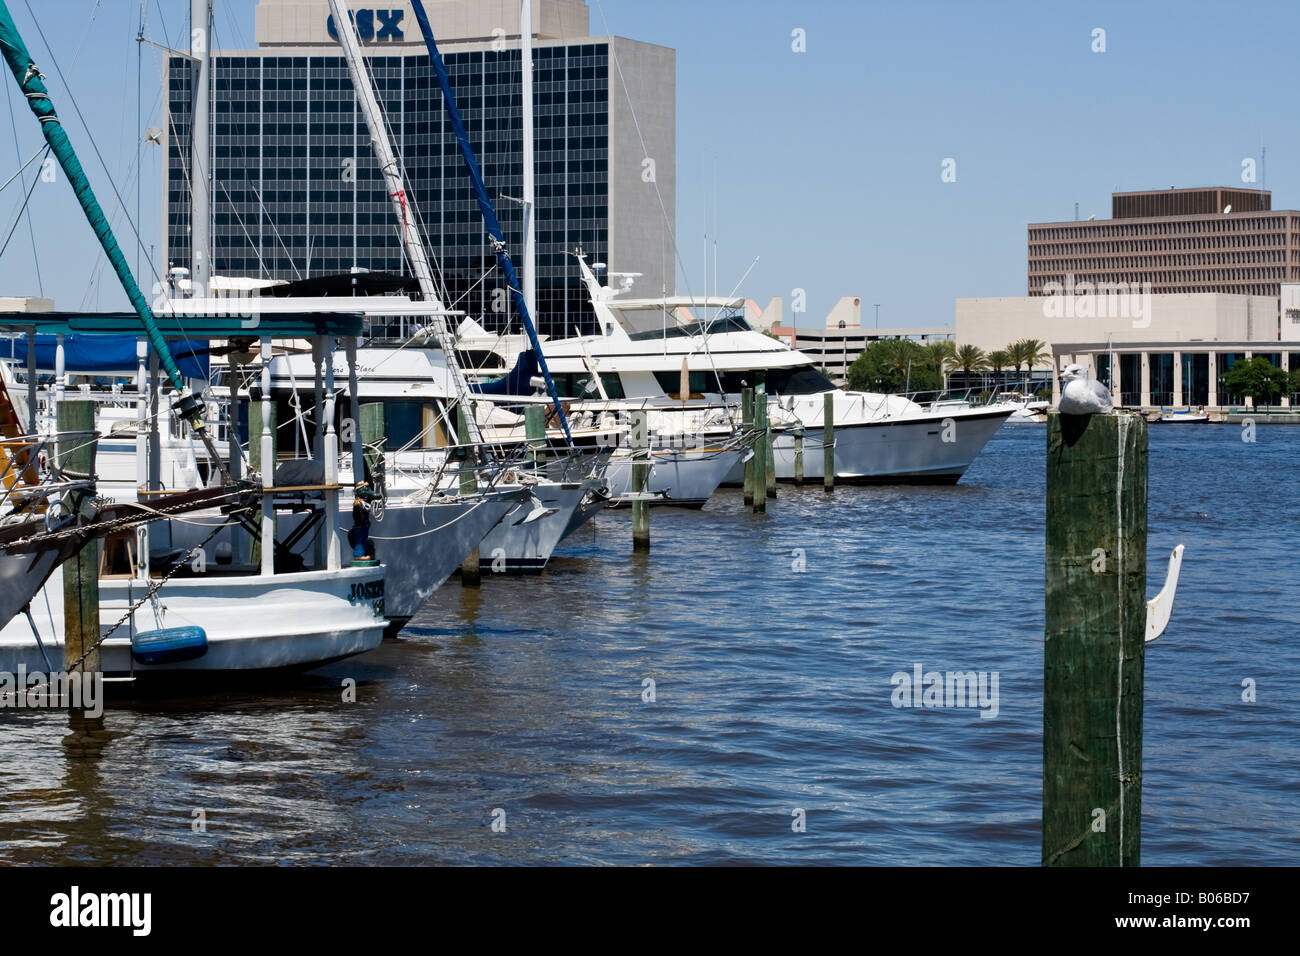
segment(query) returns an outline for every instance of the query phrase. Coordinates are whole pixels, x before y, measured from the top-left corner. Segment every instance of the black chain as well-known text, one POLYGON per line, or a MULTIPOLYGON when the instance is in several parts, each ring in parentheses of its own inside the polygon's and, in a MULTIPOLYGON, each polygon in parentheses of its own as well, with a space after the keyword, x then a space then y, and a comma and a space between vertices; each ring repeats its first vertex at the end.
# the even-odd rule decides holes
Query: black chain
POLYGON ((191 560, 196 551, 202 551, 211 540, 223 529, 234 526, 235 522, 227 522, 216 527, 196 548, 189 549, 184 555, 168 572, 149 588, 141 599, 128 608, 121 618, 73 663, 65 668, 69 672, 74 671, 92 653, 96 650, 108 639, 147 601, 183 567, 191 560))

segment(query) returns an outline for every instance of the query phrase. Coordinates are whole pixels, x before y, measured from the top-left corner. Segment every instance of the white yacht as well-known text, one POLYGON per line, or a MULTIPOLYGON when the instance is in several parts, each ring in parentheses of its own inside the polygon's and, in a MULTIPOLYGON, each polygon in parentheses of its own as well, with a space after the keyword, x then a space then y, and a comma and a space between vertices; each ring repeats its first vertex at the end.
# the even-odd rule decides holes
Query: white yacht
MULTIPOLYGON (((805 354, 753 329, 744 318, 742 299, 669 297, 642 299, 623 297, 632 284, 624 275, 618 289, 600 283, 580 252, 577 258, 599 326, 599 334, 545 342, 542 348, 560 393, 580 402, 596 396, 671 411, 727 406, 731 423, 738 423, 741 390, 765 380, 773 426, 775 467, 777 479, 792 480, 795 472, 795 427, 803 429, 804 478, 819 479, 823 472, 822 441, 825 399, 834 398, 836 480, 851 482, 956 483, 993 434, 1016 409, 1007 403, 976 407, 965 403, 918 403, 900 395, 838 390, 805 354), (714 311, 714 316, 697 320, 685 310, 714 311)), ((491 346, 491 337, 465 336, 457 347, 480 350, 491 346)), ((726 478, 733 483, 740 479, 741 467, 735 463, 726 478)))

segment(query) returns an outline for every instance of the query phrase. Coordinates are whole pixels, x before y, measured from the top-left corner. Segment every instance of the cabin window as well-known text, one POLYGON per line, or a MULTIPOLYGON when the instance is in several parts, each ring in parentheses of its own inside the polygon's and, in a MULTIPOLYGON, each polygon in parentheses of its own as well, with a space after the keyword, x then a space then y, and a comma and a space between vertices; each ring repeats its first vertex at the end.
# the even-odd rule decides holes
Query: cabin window
POLYGON ((385 423, 386 449, 393 452, 400 449, 423 450, 445 447, 448 442, 435 405, 418 401, 390 401, 385 403, 385 423))
MULTIPOLYGON (((717 381, 712 372, 702 371, 689 371, 689 387, 691 394, 686 398, 695 397, 702 397, 706 391, 717 391, 717 381)), ((680 371, 659 371, 654 374, 660 387, 667 395, 675 400, 683 399, 679 394, 681 379, 680 371)))

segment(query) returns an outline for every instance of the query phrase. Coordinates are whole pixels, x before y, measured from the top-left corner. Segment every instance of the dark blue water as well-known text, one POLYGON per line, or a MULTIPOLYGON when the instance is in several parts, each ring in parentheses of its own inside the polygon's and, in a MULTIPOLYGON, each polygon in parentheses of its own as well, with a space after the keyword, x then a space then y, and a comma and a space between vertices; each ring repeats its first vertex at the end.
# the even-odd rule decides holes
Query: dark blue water
MULTIPOLYGON (((134 703, 109 712, 100 757, 68 757, 65 716, 0 714, 0 842, 9 861, 132 863, 704 863, 1037 864, 1040 858, 1044 427, 1003 428, 957 488, 782 490, 766 516, 754 516, 727 490, 701 512, 654 511, 652 553, 633 556, 627 513, 607 513, 571 540, 543 577, 486 580, 480 592, 447 585, 400 639, 299 686, 134 703), (919 663, 926 669, 998 672, 998 716, 987 720, 975 709, 895 709, 890 677, 919 663), (359 681, 360 701, 343 704, 339 684, 348 676, 359 681), (792 830, 795 809, 804 810, 806 832, 792 830), (495 810, 504 811, 505 833, 491 830, 495 810), (194 832, 195 811, 203 811, 207 832, 194 832)), ((1150 593, 1160 588, 1168 551, 1179 541, 1188 546, 1173 621, 1166 636, 1147 650, 1142 857, 1145 864, 1292 864, 1300 853, 1300 627, 1295 556, 1300 428, 1261 428, 1253 445, 1231 426, 1151 428, 1150 593), (1257 701, 1242 702, 1245 679, 1255 681, 1257 701)))

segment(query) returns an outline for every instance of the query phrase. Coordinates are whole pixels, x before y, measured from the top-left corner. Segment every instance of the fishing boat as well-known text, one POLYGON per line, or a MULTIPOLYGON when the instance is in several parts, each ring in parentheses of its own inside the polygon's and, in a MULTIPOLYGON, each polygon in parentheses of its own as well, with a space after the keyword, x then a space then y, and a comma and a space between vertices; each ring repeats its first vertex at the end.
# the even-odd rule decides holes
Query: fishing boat
MULTIPOLYGON (((141 292, 61 124, 40 74, 13 22, 4 0, 0 0, 0 49, 135 312, 129 315, 78 316, 56 313, 23 316, 29 343, 43 332, 63 343, 70 334, 130 336, 147 344, 176 394, 172 412, 190 428, 219 472, 213 489, 168 494, 148 487, 149 499, 121 505, 129 516, 147 516, 154 524, 135 524, 122 546, 126 570, 118 575, 106 545, 100 556, 100 637, 70 667, 85 667, 88 655, 97 652, 103 673, 135 679, 175 671, 229 672, 309 668, 377 647, 389 622, 384 615, 384 567, 377 561, 342 562, 336 502, 329 493, 337 488, 337 437, 331 428, 326 432, 323 477, 320 487, 282 488, 263 478, 233 479, 209 432, 205 402, 190 389, 166 342, 191 335, 230 339, 246 333, 249 325, 225 312, 215 316, 188 316, 183 327, 172 317, 157 318, 141 292), (277 511, 283 506, 317 511, 326 568, 316 572, 276 567, 283 554, 276 541, 277 511), (249 554, 182 548, 179 554, 155 550, 155 530, 200 525, 211 538, 238 525, 248 531, 249 554), (220 508, 181 516, 197 499, 220 508)), ((10 620, 0 632, 0 670, 54 668, 50 653, 64 651, 63 575, 53 575, 30 602, 31 614, 10 620)), ((262 357, 269 360, 272 338, 353 339, 360 333, 361 316, 297 316, 256 323, 262 357)), ((208 4, 196 1, 195 51, 205 54, 211 25, 208 4)), ((75 541, 80 529, 51 527, 42 538, 75 541)), ((273 462, 273 439, 265 426, 259 440, 263 462, 273 462)), ((263 362, 262 422, 269 422, 268 369, 263 362)), ((148 419, 148 397, 142 386, 138 394, 137 421, 148 419)), ((333 422, 333 394, 324 397, 321 419, 333 422)), ((208 249, 196 234, 196 245, 205 270, 208 249)), ((138 448, 147 455, 147 436, 137 433, 138 448)), ((196 221, 206 222, 206 208, 195 209, 196 221)), ((202 288, 207 278, 202 268, 195 273, 202 288)), ((56 405, 64 399, 60 382, 54 398, 56 405)), ((333 362, 326 371, 332 385, 333 362)))

